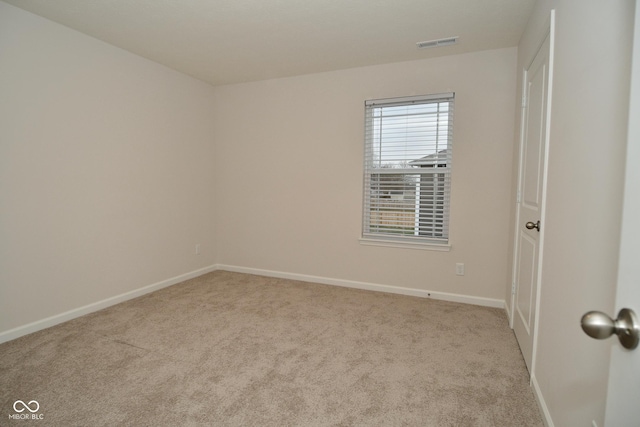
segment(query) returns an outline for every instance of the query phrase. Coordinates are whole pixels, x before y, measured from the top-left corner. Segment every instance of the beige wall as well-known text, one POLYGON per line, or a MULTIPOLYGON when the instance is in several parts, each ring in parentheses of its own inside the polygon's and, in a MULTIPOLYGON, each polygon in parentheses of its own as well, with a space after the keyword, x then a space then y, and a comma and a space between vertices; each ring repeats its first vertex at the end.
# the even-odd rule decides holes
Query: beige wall
POLYGON ((0 2, 0 333, 214 264, 215 258, 213 228, 214 218, 212 87, 201 82, 21 10, 0 2), (194 244, 202 244, 202 255, 194 255, 194 244))
POLYGON ((508 275, 507 256, 515 90, 516 49, 511 48, 435 59, 362 68, 253 83, 216 87, 216 187, 219 200, 217 229, 219 264, 458 294, 503 300, 508 275), (451 211, 451 252, 364 246, 358 240, 361 232, 364 101, 369 99, 447 92, 456 92, 451 211), (455 276, 455 262, 465 262, 466 276, 455 276))
POLYGON ((584 1, 544 0, 537 3, 527 29, 520 42, 518 54, 518 70, 522 71, 533 57, 543 37, 551 9, 556 9, 556 36, 551 113, 547 205, 545 228, 544 258, 542 267, 538 346, 533 369, 533 383, 547 410, 548 417, 555 426, 590 426, 593 420, 602 427, 605 407, 609 353, 616 340, 598 341, 588 338, 580 329, 579 320, 586 311, 599 310, 614 315, 614 291, 616 283, 629 94, 630 50, 632 35, 634 2, 629 0, 602 1, 594 0, 584 1))

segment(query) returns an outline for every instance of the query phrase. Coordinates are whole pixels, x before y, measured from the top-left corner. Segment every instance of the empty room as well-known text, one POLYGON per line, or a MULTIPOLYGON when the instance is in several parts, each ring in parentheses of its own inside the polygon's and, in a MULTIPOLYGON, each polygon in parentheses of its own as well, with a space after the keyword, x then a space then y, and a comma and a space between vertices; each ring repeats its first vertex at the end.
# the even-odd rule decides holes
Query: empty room
POLYGON ((640 9, 633 0, 325 0, 117 0, 0 0, 0 425, 101 426, 125 425, 308 426, 637 426, 640 419, 640 322, 640 262, 640 169, 640 9))

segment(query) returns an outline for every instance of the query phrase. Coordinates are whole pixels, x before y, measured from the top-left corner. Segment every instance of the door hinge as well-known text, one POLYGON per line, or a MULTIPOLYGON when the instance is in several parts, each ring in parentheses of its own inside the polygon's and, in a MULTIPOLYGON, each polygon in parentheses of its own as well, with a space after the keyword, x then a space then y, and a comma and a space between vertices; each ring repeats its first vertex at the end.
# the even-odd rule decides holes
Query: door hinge
POLYGON ((517 192, 517 203, 519 204, 521 201, 521 192, 519 189, 517 192))
POLYGON ((512 284, 512 290, 511 288, 512 295, 515 295, 516 291, 516 284, 514 281, 512 284))
POLYGON ((522 108, 526 108, 527 106, 527 100, 526 95, 524 98, 523 96, 522 103, 522 108))

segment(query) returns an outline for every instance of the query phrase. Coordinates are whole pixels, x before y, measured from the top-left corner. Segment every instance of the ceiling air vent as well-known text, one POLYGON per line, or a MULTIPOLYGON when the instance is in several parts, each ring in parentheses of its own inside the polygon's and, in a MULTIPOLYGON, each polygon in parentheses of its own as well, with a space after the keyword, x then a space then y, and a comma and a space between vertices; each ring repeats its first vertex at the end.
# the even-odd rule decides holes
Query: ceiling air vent
POLYGON ((458 40, 458 36, 452 37, 428 41, 418 42, 416 46, 420 49, 423 49, 437 47, 441 47, 456 44, 458 40))

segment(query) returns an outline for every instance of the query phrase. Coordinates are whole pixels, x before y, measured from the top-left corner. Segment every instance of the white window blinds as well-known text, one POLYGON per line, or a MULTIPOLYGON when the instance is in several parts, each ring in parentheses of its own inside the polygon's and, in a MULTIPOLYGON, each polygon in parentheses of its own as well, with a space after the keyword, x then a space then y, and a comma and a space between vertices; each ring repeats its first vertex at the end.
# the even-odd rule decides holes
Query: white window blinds
POLYGON ((448 243, 449 227, 449 211, 454 93, 446 94, 367 101, 365 105, 365 157, 363 237, 367 238, 441 244, 448 243))

